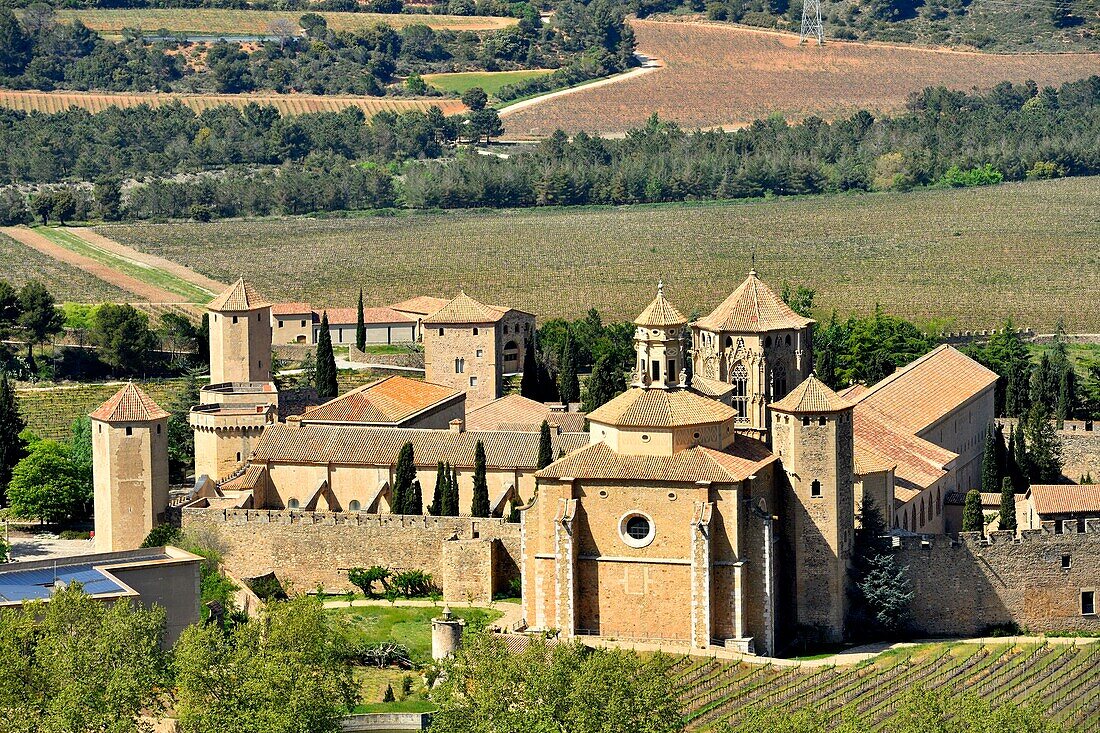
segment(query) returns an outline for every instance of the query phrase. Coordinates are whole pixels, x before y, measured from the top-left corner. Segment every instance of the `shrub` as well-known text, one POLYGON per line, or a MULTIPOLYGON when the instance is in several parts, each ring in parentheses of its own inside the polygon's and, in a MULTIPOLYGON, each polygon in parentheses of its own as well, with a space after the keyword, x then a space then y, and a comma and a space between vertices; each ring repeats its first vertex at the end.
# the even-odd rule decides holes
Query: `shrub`
POLYGON ((389 582, 392 572, 387 568, 375 565, 368 569, 358 568, 352 568, 347 571, 349 581, 363 592, 364 596, 371 597, 375 595, 373 587, 376 582, 381 583, 384 591, 390 588, 389 582))
POLYGON ((180 528, 170 524, 159 524, 152 529, 143 542, 141 546, 143 548, 159 547, 177 544, 181 541, 181 532, 180 528))
POLYGON ((420 597, 427 597, 439 591, 438 587, 434 585, 431 575, 421 570, 409 570, 394 574, 391 583, 393 588, 398 594, 407 598, 420 597))
POLYGON ((941 184, 951 187, 972 187, 999 184, 1003 181, 1004 177, 1002 173, 988 163, 980 167, 976 167, 965 171, 956 165, 951 166, 944 174, 940 180, 941 184))
POLYGON ((59 533, 60 539, 67 540, 86 540, 90 538, 90 533, 87 531, 69 530, 65 530, 59 533))

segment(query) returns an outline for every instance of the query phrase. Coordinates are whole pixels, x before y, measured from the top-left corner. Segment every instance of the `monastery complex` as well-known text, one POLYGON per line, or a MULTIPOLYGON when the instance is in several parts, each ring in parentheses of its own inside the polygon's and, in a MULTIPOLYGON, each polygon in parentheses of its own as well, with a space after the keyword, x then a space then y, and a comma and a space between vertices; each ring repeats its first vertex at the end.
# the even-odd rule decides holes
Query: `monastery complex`
POLYGON ((281 421, 270 361, 272 340, 313 341, 304 304, 284 304, 279 313, 243 279, 209 303, 211 377, 190 417, 196 440, 196 486, 178 506, 169 506, 164 410, 131 384, 93 413, 97 550, 137 548, 152 526, 167 519, 217 531, 226 547, 225 562, 240 578, 271 572, 301 588, 347 589, 347 567, 402 563, 432 572, 448 600, 487 600, 518 576, 527 629, 669 642, 774 655, 799 633, 836 641, 844 634, 850 563, 859 508, 873 503, 893 529, 900 552, 914 552, 915 586, 925 589, 915 626, 932 633, 958 633, 1017 617, 1050 629, 1081 625, 1081 584, 1097 583, 1099 525, 1074 537, 1057 534, 1037 516, 1021 539, 950 538, 946 497, 980 486, 983 443, 994 418, 995 374, 950 346, 941 346, 873 385, 855 385, 837 393, 813 376, 812 320, 796 314, 753 271, 713 312, 691 323, 658 286, 657 295, 634 322, 636 359, 628 390, 586 415, 503 393, 505 375, 520 372, 536 317, 518 310, 480 303, 471 296, 406 301, 402 336, 424 341, 425 381, 391 375, 281 421), (484 448, 490 517, 397 516, 391 510, 398 453, 411 443, 424 507, 433 504, 439 462, 452 466, 458 481, 460 514, 470 511, 477 446, 484 448), (973 558, 1011 552, 1019 559, 1011 576, 993 580, 973 558), (539 469, 540 426, 550 424, 553 462, 539 469), (956 599, 970 582, 992 584, 980 604, 956 599), (1048 563, 1065 551, 1085 558, 1065 573, 1048 563))

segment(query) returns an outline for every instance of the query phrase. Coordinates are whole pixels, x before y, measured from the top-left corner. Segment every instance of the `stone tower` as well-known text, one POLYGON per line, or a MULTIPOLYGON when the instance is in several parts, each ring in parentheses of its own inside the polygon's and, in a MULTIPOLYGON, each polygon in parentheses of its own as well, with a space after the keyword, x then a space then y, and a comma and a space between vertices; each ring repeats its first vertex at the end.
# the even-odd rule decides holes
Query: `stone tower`
POLYGON ((195 478, 205 475, 215 480, 225 477, 242 466, 266 426, 277 420, 279 394, 271 378, 271 354, 272 332, 270 313, 271 305, 241 278, 207 305, 209 316, 211 383, 200 391, 200 405, 192 408, 189 420, 195 435, 195 478))
POLYGON ((693 365, 692 387, 702 394, 719 399, 738 411, 738 428, 766 440, 768 421, 767 405, 781 399, 796 385, 802 382, 811 372, 811 327, 814 321, 796 313, 770 288, 759 278, 756 270, 752 270, 738 288, 708 315, 691 324, 693 365))
POLYGON ((110 552, 138 548, 155 525, 163 522, 169 501, 167 420, 170 415, 134 384, 129 383, 90 415, 92 432, 95 546, 96 552, 110 552))
POLYGON ((812 375, 783 399, 771 404, 773 450, 779 457, 786 475, 783 502, 785 506, 786 533, 794 566, 787 568, 796 626, 832 642, 842 638, 847 607, 847 575, 854 534, 853 404, 842 398, 812 375))
POLYGON ((208 304, 209 320, 211 384, 230 383, 262 383, 271 381, 271 353, 272 333, 270 311, 272 306, 241 278, 229 288, 208 304))
POLYGON ((637 359, 631 387, 650 387, 666 389, 686 386, 686 375, 683 338, 687 320, 663 295, 663 283, 659 282, 656 297, 635 320, 636 330, 634 339, 637 359))

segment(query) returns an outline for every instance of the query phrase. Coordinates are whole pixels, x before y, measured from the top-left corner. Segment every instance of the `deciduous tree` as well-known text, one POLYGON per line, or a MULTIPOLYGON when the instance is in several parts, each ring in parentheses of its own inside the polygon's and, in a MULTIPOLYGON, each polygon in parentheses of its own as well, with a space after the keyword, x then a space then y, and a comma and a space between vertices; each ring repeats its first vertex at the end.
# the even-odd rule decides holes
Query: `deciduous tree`
POLYGON ((88 335, 90 343, 96 346, 101 359, 119 374, 139 374, 147 367, 151 353, 157 348, 158 342, 154 333, 149 329, 147 316, 128 304, 105 303, 96 309, 88 335))
POLYGON ((611 399, 625 391, 627 387, 624 374, 617 362, 610 354, 605 354, 597 360, 593 370, 585 385, 584 398, 581 409, 586 412, 591 412, 611 399))

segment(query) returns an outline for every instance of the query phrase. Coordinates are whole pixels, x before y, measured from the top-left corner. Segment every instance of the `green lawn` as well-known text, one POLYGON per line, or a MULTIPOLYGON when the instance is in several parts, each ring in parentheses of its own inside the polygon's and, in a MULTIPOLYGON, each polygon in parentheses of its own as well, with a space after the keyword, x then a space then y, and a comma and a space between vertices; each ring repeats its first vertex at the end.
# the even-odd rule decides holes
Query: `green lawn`
POLYGON ((465 72, 430 74, 423 76, 424 81, 431 86, 440 90, 460 94, 473 87, 481 87, 488 95, 495 95, 504 86, 552 73, 550 69, 505 71, 491 72, 465 72))
POLYGON ((57 244, 79 254, 89 257, 106 266, 147 283, 179 295, 188 302, 205 303, 213 297, 210 292, 172 274, 133 260, 125 258, 95 246, 66 230, 50 227, 36 227, 35 231, 57 244))
POLYGON ((437 709, 437 706, 429 701, 420 699, 410 699, 388 703, 382 703, 362 704, 357 706, 353 709, 353 713, 359 714, 364 713, 383 713, 412 712, 416 713, 431 712, 437 709))
MULTIPOLYGON (((330 610, 330 613, 342 615, 347 621, 353 638, 363 643, 372 644, 388 641, 400 643, 407 647, 413 662, 422 664, 431 661, 431 618, 441 615, 442 607, 362 606, 348 608, 330 610)), ((485 625, 501 617, 502 613, 493 609, 473 608, 453 609, 454 614, 467 621, 467 628, 485 625)))

